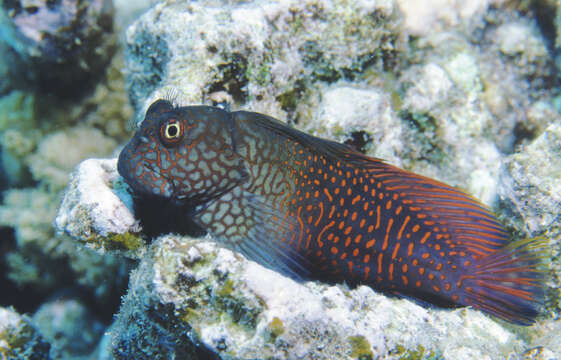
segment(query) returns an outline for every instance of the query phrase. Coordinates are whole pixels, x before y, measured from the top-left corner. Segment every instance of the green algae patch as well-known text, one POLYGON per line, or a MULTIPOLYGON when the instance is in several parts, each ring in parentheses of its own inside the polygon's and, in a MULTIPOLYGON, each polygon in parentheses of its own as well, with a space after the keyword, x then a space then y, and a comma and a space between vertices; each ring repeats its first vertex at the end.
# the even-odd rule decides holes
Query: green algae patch
POLYGON ((361 335, 356 336, 352 336, 348 338, 349 342, 350 342, 352 351, 350 355, 352 357, 361 360, 369 360, 373 359, 373 354, 371 350, 371 344, 367 341, 365 337, 361 335))
POLYGON ((109 250, 122 250, 135 251, 145 244, 142 239, 139 235, 128 232, 121 234, 111 234, 107 237, 103 239, 105 247, 109 250))
POLYGON ((278 317, 274 317, 271 321, 267 326, 267 330, 269 334, 269 338, 271 342, 274 342, 277 337, 281 335, 285 332, 285 329, 283 323, 278 317))
POLYGON ((425 349, 422 345, 418 345, 416 350, 411 350, 413 349, 408 349, 401 345, 397 345, 395 349, 392 353, 393 353, 399 357, 396 357, 400 360, 441 360, 445 358, 435 353, 434 351, 425 349))
POLYGON ((254 82, 260 85, 264 86, 268 85, 271 81, 270 64, 266 63, 259 66, 253 67, 248 67, 244 75, 250 80, 248 81, 254 82))
POLYGON ((226 279, 223 286, 217 291, 217 295, 221 297, 229 296, 232 294, 234 283, 231 279, 226 279))
POLYGON ((44 340, 38 331, 29 322, 27 318, 21 316, 11 309, 0 308, 0 359, 29 359, 33 360, 46 359, 51 359, 50 352, 50 344, 44 340))
POLYGON ((234 287, 234 282, 228 279, 225 283, 216 293, 216 295, 212 300, 217 308, 230 316, 234 324, 239 325, 249 330, 253 331, 255 328, 257 323, 257 319, 262 309, 256 304, 248 304, 246 300, 234 287))

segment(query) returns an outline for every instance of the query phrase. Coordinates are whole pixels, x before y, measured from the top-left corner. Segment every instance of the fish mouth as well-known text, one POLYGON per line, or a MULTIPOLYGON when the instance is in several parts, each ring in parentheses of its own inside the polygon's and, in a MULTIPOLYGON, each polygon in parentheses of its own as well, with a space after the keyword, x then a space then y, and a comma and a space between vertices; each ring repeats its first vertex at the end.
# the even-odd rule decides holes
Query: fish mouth
POLYGON ((141 138, 135 142, 132 141, 120 152, 116 169, 133 191, 133 196, 138 198, 142 197, 157 198, 164 199, 178 206, 185 206, 197 202, 197 196, 192 194, 186 194, 179 181, 168 173, 163 171, 155 164, 145 158, 138 159, 139 148, 140 145, 146 141, 141 138), (141 176, 137 176, 140 167, 141 176))
POLYGON ((143 159, 142 165, 146 171, 153 173, 156 176, 160 178, 164 181, 163 185, 151 187, 150 190, 151 195, 160 197, 165 198, 177 205, 182 205, 188 201, 188 196, 180 193, 177 189, 178 189, 178 185, 175 180, 166 173, 161 171, 151 163, 143 159), (161 189, 163 189, 163 194, 161 189))
POLYGON ((117 166, 117 170, 120 175, 130 187, 133 191, 133 195, 136 197, 154 196, 167 197, 166 194, 161 194, 159 189, 163 188, 165 192, 169 192, 169 180, 165 177, 153 166, 149 162, 142 160, 140 164, 134 162, 127 152, 125 147, 119 156, 117 166), (166 183, 163 187, 154 185, 150 182, 145 181, 144 176, 151 173, 166 183), (141 170, 142 177, 137 176, 137 170, 141 170))

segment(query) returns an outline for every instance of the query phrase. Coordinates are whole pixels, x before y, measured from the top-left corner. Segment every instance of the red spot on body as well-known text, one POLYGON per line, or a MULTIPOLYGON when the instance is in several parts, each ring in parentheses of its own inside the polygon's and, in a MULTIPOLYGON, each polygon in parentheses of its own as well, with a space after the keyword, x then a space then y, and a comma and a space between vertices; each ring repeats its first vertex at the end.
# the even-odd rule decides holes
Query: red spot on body
POLYGON ((354 241, 356 244, 360 243, 360 242, 362 238, 362 234, 358 234, 355 238, 354 241))
POLYGON ((392 255, 392 260, 394 260, 396 258, 398 251, 400 247, 400 243, 396 243, 393 250, 392 255))
POLYGON ((427 232, 423 237, 420 242, 420 244, 425 244, 425 243, 430 236, 431 234, 431 232, 427 232))
POLYGON ((326 188, 324 188, 324 193, 328 198, 331 203, 333 200, 333 198, 329 192, 330 191, 326 188))
POLYGON ((382 246, 382 250, 385 251, 387 249, 388 245, 389 235, 391 228, 393 224, 393 218, 391 218, 388 220, 388 224, 386 228, 386 233, 384 239, 383 245, 382 246))

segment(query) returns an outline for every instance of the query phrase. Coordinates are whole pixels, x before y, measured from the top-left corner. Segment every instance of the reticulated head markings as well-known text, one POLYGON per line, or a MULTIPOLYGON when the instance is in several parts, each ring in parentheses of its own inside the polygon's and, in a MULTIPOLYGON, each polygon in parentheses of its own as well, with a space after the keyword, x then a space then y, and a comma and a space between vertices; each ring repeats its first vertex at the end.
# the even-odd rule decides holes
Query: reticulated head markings
POLYGON ((204 106, 184 107, 174 107, 169 101, 158 100, 149 107, 143 122, 138 130, 119 156, 118 169, 129 185, 138 193, 167 197, 179 201, 189 201, 193 203, 203 203, 228 191, 246 176, 232 147, 232 120, 229 113, 221 109, 204 106))

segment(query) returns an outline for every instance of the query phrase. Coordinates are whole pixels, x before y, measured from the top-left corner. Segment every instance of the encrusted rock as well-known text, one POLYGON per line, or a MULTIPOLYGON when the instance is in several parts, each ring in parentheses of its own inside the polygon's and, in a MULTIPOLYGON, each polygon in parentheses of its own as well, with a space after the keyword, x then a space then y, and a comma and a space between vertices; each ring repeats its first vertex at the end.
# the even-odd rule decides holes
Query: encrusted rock
POLYGON ((353 78, 370 66, 380 70, 397 60, 398 49, 404 45, 400 29, 399 14, 393 1, 387 0, 371 2, 353 1, 344 4, 321 0, 308 0, 304 1, 284 0, 279 2, 257 1, 246 3, 232 3, 224 1, 197 2, 169 1, 156 5, 127 30, 128 64, 131 98, 136 109, 141 113, 145 110, 145 100, 164 96, 172 88, 181 92, 181 100, 190 103, 210 102, 211 93, 226 91, 236 103, 254 111, 260 111, 273 116, 297 118, 295 111, 317 81, 333 82, 343 78, 353 78))
POLYGON ((547 127, 539 137, 516 153, 505 159, 501 175, 501 198, 506 202, 513 216, 511 220, 517 229, 528 233, 533 236, 539 235, 555 226, 561 228, 561 125, 559 121, 547 127))
POLYGON ((549 307, 554 313, 557 319, 561 314, 561 171, 561 121, 556 121, 547 127, 543 133, 532 142, 520 149, 520 151, 506 158, 503 164, 500 179, 500 191, 503 220, 519 233, 531 236, 544 236, 550 240, 550 250, 543 256, 551 259, 551 285, 549 307))
POLYGON ((0 307, 0 359, 12 359, 47 360, 52 358, 50 354, 50 345, 41 335, 37 329, 28 318, 17 313, 16 310, 0 307))
POLYGON ((43 336, 52 345, 51 353, 55 359, 68 359, 73 357, 86 356, 90 355, 94 352, 98 342, 103 332, 104 328, 100 321, 95 318, 84 304, 75 299, 62 299, 44 303, 33 315, 33 320, 43 336))
POLYGON ((99 75, 109 62, 116 48, 115 36, 113 34, 113 8, 111 0, 96 0, 92 1, 74 0, 49 1, 45 0, 30 1, 18 0, 3 2, 0 8, 0 26, 5 44, 1 44, 4 54, 2 61, 6 61, 11 77, 12 87, 18 88, 37 89, 60 96, 75 96, 83 93, 99 80, 99 75))
POLYGON ((127 190, 127 186, 120 177, 116 168, 117 159, 89 159, 79 165, 73 175, 56 217, 55 224, 57 228, 71 236, 84 242, 97 249, 119 249, 134 252, 141 249, 142 240, 137 235, 140 231, 140 227, 132 212, 133 203, 130 195, 127 190))

